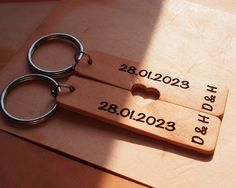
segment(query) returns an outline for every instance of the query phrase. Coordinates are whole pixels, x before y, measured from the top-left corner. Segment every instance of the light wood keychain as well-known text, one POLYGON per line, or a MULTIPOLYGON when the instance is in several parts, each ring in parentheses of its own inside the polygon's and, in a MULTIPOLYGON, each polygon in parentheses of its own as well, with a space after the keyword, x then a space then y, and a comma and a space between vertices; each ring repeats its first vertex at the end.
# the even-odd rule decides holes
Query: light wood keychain
POLYGON ((189 80, 168 75, 157 70, 153 67, 136 67, 137 63, 131 61, 95 51, 89 51, 89 55, 83 51, 83 47, 78 39, 70 35, 62 33, 54 33, 42 37, 33 43, 28 53, 28 59, 32 69, 40 74, 32 74, 23 76, 11 82, 3 91, 1 97, 1 104, 2 110, 7 117, 16 122, 26 124, 33 124, 41 122, 50 117, 56 109, 57 105, 62 108, 79 113, 110 123, 110 125, 116 125, 150 137, 159 139, 203 153, 208 154, 212 154, 215 148, 220 128, 221 120, 218 118, 223 116, 225 105, 227 98, 227 89, 214 83, 200 83, 195 80, 189 80), (8 93, 19 84, 30 80, 43 80, 49 83, 56 98, 56 102, 50 111, 39 117, 28 119, 17 118, 10 114, 5 106, 5 101, 8 93), (44 70, 36 66, 32 61, 32 57, 36 49, 45 42, 50 40, 61 40, 69 42, 75 45, 79 49, 75 56, 76 63, 64 69, 57 71, 50 71, 44 70), (159 92, 159 99, 146 104, 145 100, 137 102, 137 100, 132 94, 133 89, 141 86, 159 92), (79 74, 70 76, 66 84, 59 84, 52 78, 64 77, 74 73, 79 74), (62 87, 67 87, 70 92, 61 92, 62 87), (82 62, 82 57, 87 57, 87 63, 82 62))

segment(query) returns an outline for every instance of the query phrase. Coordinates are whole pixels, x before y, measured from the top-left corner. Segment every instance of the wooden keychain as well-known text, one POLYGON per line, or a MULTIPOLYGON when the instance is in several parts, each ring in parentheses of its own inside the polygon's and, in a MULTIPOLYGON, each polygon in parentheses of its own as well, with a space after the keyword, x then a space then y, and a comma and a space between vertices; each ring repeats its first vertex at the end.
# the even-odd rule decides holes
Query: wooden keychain
POLYGON ((224 88, 211 83, 202 85, 195 81, 182 79, 176 77, 166 76, 162 73, 155 71, 155 67, 143 67, 138 69, 133 62, 96 51, 89 51, 89 55, 83 51, 83 47, 78 39, 70 35, 62 33, 53 33, 40 38, 32 44, 28 54, 28 59, 32 69, 40 74, 32 74, 21 77, 11 82, 4 90, 1 97, 1 106, 3 111, 6 116, 16 122, 27 124, 33 124, 43 121, 52 115, 57 106, 76 112, 110 123, 110 125, 116 125, 150 137, 159 139, 203 153, 208 154, 212 154, 215 148, 220 128, 221 120, 218 118, 223 115, 224 110, 227 97, 227 90, 224 88), (12 116, 7 110, 5 106, 5 100, 9 91, 19 84, 29 80, 43 80, 50 83, 53 93, 56 98, 56 102, 50 111, 43 115, 32 119, 22 119, 12 116), (76 63, 64 69, 57 71, 50 71, 44 70, 38 67, 33 63, 32 58, 34 52, 40 45, 49 40, 62 40, 69 41, 77 47, 78 51, 75 56, 76 63), (132 89, 140 85, 159 91, 160 95, 159 99, 149 103, 141 102, 137 103, 137 99, 132 94, 132 89), (86 77, 71 75, 66 84, 58 84, 53 78, 69 76, 72 72, 86 77), (69 92, 60 92, 63 87, 69 88, 69 92), (88 63, 83 63, 82 58, 85 54, 88 63), (192 102, 185 99, 192 97, 197 100, 192 102))

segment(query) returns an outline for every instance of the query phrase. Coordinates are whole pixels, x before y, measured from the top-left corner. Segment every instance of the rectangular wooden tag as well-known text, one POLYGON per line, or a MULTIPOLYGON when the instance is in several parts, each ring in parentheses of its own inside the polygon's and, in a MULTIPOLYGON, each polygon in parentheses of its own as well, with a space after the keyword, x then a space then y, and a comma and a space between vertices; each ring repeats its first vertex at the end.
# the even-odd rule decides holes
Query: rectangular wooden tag
POLYGON ((99 119, 107 122, 139 133, 150 137, 164 140, 177 145, 192 149, 205 154, 212 154, 215 148, 220 127, 221 120, 214 116, 177 105, 158 100, 146 103, 145 99, 139 100, 129 91, 91 80, 75 76, 71 76, 67 83, 74 86, 77 89, 73 92, 60 93, 57 98, 58 105, 63 108, 99 119))
POLYGON ((216 83, 202 80, 177 76, 174 71, 170 74, 163 71, 158 70, 155 66, 145 65, 140 65, 136 62, 131 61, 100 52, 96 51, 88 51, 93 61, 93 65, 89 65, 84 62, 79 63, 76 67, 76 72, 81 75, 101 81, 130 91, 136 84, 143 85, 150 88, 156 88, 160 93, 160 100, 183 106, 189 108, 220 117, 222 117, 224 112, 226 101, 227 99, 228 89, 216 83))

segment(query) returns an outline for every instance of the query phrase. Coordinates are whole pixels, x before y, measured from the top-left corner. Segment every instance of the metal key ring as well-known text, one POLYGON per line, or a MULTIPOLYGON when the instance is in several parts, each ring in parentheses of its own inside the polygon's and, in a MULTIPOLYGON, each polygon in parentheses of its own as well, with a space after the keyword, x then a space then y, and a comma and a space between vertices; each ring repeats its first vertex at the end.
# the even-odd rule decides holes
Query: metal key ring
POLYGON ((81 43, 78 39, 71 35, 63 33, 52 33, 39 38, 32 44, 28 52, 28 61, 32 69, 37 73, 42 74, 55 78, 61 78, 69 75, 73 73, 76 65, 78 64, 83 55, 87 55, 90 60, 90 56, 83 51, 83 47, 81 43), (73 44, 78 48, 78 50, 75 54, 74 59, 75 59, 75 63, 63 69, 58 70, 54 71, 45 70, 36 66, 32 59, 34 53, 38 48, 40 46, 44 43, 52 40, 60 40, 72 43, 73 44))
POLYGON ((11 91, 17 86, 22 83, 33 80, 42 80, 47 82, 45 83, 49 83, 52 86, 53 96, 56 97, 60 91, 60 85, 53 79, 47 76, 39 74, 27 74, 29 75, 25 75, 18 78, 9 83, 3 91, 1 97, 1 106, 3 114, 13 121, 17 123, 22 123, 26 125, 30 125, 39 123, 47 119, 53 115, 57 108, 57 106, 56 101, 53 105, 49 111, 42 115, 38 117, 32 118, 19 118, 12 115, 8 112, 5 106, 5 101, 9 92, 11 91))

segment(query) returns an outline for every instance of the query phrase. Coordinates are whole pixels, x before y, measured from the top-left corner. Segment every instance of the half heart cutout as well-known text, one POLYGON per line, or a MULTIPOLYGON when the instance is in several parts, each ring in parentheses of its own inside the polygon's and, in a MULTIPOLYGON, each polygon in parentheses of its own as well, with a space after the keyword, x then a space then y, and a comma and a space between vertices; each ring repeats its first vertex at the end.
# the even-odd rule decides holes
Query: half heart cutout
POLYGON ((160 95, 160 93, 157 89, 153 88, 147 88, 146 86, 139 84, 137 84, 133 86, 131 90, 132 95, 135 96, 139 96, 143 98, 144 99, 148 99, 150 100, 148 101, 153 100, 151 101, 159 99, 160 95))

